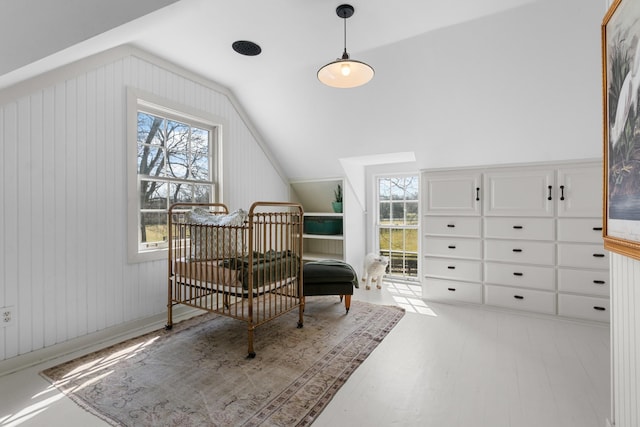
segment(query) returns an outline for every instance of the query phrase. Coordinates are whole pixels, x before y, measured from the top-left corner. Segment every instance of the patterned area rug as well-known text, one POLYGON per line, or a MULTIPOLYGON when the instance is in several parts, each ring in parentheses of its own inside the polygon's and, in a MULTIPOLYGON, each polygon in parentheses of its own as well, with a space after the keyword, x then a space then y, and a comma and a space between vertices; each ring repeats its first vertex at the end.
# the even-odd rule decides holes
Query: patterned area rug
POLYGON ((297 329, 298 313, 297 309, 259 327, 255 331, 255 359, 247 359, 247 330, 244 322, 216 315, 206 314, 176 324, 171 331, 159 330, 46 370, 41 374, 81 406, 114 426, 301 426, 310 425, 352 373, 360 365, 404 315, 402 308, 353 301, 348 315, 337 297, 309 297, 306 303, 303 328, 297 329))

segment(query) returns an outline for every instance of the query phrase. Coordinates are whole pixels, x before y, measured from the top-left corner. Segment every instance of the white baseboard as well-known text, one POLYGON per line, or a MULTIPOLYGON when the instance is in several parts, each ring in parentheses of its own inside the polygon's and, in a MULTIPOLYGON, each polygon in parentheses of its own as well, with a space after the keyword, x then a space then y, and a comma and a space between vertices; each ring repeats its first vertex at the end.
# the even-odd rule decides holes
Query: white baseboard
MULTIPOLYGON (((0 362, 0 377, 50 361, 68 356, 76 357, 90 352, 164 327, 166 323, 166 312, 151 317, 129 322, 102 330, 85 336, 80 337, 58 344, 8 359, 0 362)), ((184 306, 178 306, 173 309, 173 319, 174 323, 203 313, 203 311, 184 306)))

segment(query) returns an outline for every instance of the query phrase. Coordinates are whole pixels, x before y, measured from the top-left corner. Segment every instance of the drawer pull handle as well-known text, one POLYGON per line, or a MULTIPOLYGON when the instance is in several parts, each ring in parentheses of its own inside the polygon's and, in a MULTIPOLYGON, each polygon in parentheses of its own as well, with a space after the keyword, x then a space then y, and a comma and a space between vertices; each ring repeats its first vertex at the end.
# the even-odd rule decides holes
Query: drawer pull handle
POLYGON ((452 269, 452 270, 456 268, 455 266, 449 266, 446 268, 451 269, 452 269))
POLYGON ((450 228, 455 228, 455 224, 447 224, 447 227, 450 228))
POLYGON ((603 280, 594 280, 593 282, 594 284, 598 284, 600 285, 605 284, 605 281, 603 280))
POLYGON ((476 201, 479 201, 480 200, 479 193, 480 189, 478 186, 476 189, 476 201))
POLYGON ((522 252, 524 250, 520 249, 516 248, 517 249, 513 249, 512 251, 518 253, 522 252))
POLYGON ((515 300, 516 299, 523 300, 524 298, 523 296, 519 295, 514 295, 515 300))
POLYGON ((597 306, 592 307, 596 310, 601 311, 605 311, 606 309, 605 307, 597 306))
POLYGON ((456 290, 456 288, 448 288, 447 287, 448 291, 455 292, 456 290))
POLYGON ((564 190, 565 186, 563 185, 560 186, 561 194, 560 200, 563 201, 565 200, 564 194, 564 190))
POLYGON ((519 272, 514 272, 513 275, 516 276, 523 276, 523 273, 519 272))
POLYGON ((454 245, 449 245, 448 248, 451 249, 456 249, 456 246, 454 245))
POLYGON ((548 187, 548 195, 547 200, 552 200, 552 187, 550 184, 548 187))
POLYGON ((601 231, 604 229, 601 227, 593 227, 593 231, 601 231))
POLYGON ((524 227, 520 225, 515 225, 514 224, 513 229, 523 229, 524 227))
POLYGON ((595 253, 594 255, 593 253, 593 257, 601 258, 605 257, 605 254, 599 253, 595 253))

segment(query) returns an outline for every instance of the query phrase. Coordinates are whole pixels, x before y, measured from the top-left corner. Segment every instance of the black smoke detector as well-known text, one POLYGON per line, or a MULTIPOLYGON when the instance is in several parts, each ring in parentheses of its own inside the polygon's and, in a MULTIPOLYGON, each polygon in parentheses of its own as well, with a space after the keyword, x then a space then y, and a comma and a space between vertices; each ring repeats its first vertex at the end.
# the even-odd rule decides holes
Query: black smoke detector
POLYGON ((249 41, 239 40, 241 41, 235 41, 232 45, 232 47, 237 53, 248 56, 255 56, 260 54, 261 50, 260 46, 253 42, 249 41))

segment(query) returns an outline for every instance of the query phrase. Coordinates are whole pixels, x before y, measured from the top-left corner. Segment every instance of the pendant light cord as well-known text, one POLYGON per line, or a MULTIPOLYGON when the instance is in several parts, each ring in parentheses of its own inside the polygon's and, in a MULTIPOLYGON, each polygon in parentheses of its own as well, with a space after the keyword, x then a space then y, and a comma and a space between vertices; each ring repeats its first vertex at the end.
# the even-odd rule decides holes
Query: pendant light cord
POLYGON ((347 18, 345 17, 343 17, 344 29, 344 50, 343 54, 342 59, 349 59, 349 56, 347 52, 346 46, 346 42, 347 38, 346 31, 347 26, 346 25, 347 18))

